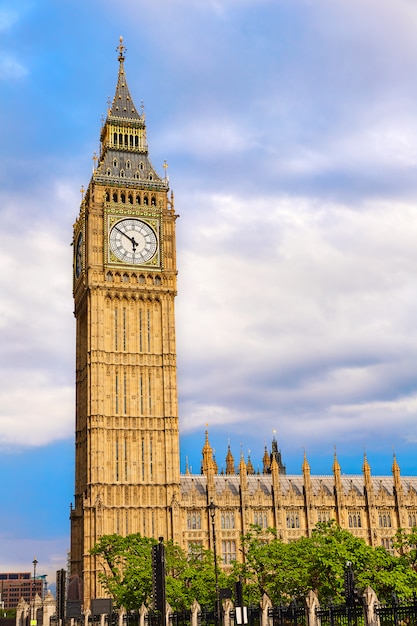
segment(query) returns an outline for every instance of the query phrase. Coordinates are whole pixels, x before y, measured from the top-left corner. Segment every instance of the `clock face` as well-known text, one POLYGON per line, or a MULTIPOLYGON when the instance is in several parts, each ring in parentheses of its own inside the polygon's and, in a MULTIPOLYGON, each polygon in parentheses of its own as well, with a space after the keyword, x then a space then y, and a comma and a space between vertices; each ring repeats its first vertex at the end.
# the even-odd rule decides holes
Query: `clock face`
POLYGON ((146 223, 138 219, 132 218, 119 220, 112 228, 109 237, 109 243, 110 249, 117 258, 124 263, 135 264, 143 264, 150 260, 156 253, 158 244, 156 234, 152 228, 146 223))
POLYGON ((82 268, 82 250, 83 238, 82 233, 80 233, 77 240, 75 255, 75 274, 77 279, 80 276, 82 268))

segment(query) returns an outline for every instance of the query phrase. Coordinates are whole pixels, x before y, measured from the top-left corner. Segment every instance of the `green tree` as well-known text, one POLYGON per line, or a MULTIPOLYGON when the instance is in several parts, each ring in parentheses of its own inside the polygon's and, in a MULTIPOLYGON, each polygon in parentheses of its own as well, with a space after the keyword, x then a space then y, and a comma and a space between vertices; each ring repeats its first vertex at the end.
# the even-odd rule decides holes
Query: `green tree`
POLYGON ((102 566, 103 571, 99 573, 99 579, 104 588, 113 599, 117 607, 123 606, 129 610, 137 609, 143 604, 149 604, 152 592, 152 561, 151 550, 156 540, 144 537, 138 533, 122 537, 118 535, 106 535, 102 536, 92 550, 91 554, 97 557, 97 566, 102 566))
MULTIPOLYGON (((129 610, 138 609, 142 604, 149 605, 152 599, 152 561, 151 550, 156 541, 142 536, 138 533, 122 537, 115 535, 102 536, 91 552, 97 558, 103 569, 99 574, 100 581, 107 592, 114 600, 116 606, 122 606, 129 610)), ((196 544, 190 554, 186 554, 182 548, 170 540, 165 545, 166 599, 175 611, 189 608, 196 598, 201 605, 214 606, 215 598, 215 577, 213 552, 196 544)), ((218 568, 219 587, 225 586, 227 582, 227 575, 218 568)))
POLYGON ((247 602, 256 603, 265 591, 275 603, 285 603, 293 599, 304 599, 311 589, 317 594, 321 603, 331 599, 337 602, 344 602, 344 575, 347 561, 352 563, 356 586, 361 593, 369 584, 381 599, 386 599, 394 590, 400 597, 410 596, 417 583, 416 574, 403 559, 391 555, 382 547, 374 548, 366 544, 364 540, 355 536, 333 522, 318 524, 310 537, 304 537, 289 543, 284 543, 277 537, 275 529, 269 529, 266 534, 258 527, 254 527, 242 539, 244 562, 234 564, 234 576, 241 576, 245 581, 245 597, 247 602))
POLYGON ((412 570, 417 571, 417 527, 412 527, 410 531, 408 531, 402 528, 399 528, 394 538, 393 546, 397 551, 402 559, 412 570))

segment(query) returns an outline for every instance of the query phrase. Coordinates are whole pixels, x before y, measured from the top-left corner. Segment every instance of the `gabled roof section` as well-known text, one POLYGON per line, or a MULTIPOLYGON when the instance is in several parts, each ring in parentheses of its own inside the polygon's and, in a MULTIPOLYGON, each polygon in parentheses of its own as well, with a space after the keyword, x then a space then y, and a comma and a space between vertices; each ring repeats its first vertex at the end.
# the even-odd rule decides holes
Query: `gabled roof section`
POLYGON ((123 37, 120 37, 120 43, 118 47, 119 53, 118 59, 119 61, 119 69, 115 95, 114 96, 111 107, 108 114, 114 120, 118 118, 124 121, 128 120, 135 121, 143 121, 143 117, 138 112, 131 97, 127 83, 124 67, 125 51, 126 50, 123 44, 123 37))

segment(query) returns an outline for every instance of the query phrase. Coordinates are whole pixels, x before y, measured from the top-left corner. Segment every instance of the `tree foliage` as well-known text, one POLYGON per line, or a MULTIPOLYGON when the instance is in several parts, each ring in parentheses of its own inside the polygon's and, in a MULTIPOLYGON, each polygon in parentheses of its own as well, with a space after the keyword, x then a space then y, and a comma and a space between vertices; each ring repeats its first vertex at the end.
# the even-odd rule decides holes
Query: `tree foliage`
POLYGON ((417 571, 417 527, 412 527, 410 531, 408 531, 402 528, 399 528, 394 538, 394 546, 401 558, 412 570, 417 571))
MULTIPOLYGON (((91 552, 97 559, 97 566, 102 568, 99 578, 104 589, 113 599, 117 607, 123 606, 128 610, 138 609, 142 604, 150 605, 152 598, 152 546, 158 543, 153 539, 147 538, 138 533, 122 537, 115 535, 102 536, 91 552)), ((211 551, 196 544, 188 555, 175 543, 168 541, 165 545, 166 599, 175 611, 189 608, 196 598, 201 605, 215 606, 215 576, 213 555, 211 551)), ((226 585, 227 577, 222 571, 218 570, 219 585, 226 585)))
MULTIPOLYGON (((229 574, 217 569, 219 587, 233 588, 235 582, 241 578, 244 584, 244 596, 246 604, 257 604, 264 593, 268 594, 274 604, 289 603, 292 599, 303 600, 312 589, 323 603, 332 599, 335 603, 344 601, 344 575, 347 561, 351 563, 357 589, 360 595, 368 585, 374 589, 381 601, 390 598, 393 591, 399 597, 410 597, 417 586, 417 528, 408 533, 400 528, 396 536, 395 547, 399 555, 395 557, 382 547, 371 547, 362 539, 341 528, 334 521, 317 525, 310 536, 286 544, 278 538, 275 529, 263 530, 255 525, 242 539, 243 564, 235 562, 229 574)), ((99 575, 102 585, 118 606, 123 606, 128 610, 137 609, 143 604, 150 606, 152 599, 152 567, 151 548, 157 541, 134 534, 123 538, 117 535, 102 536, 92 551, 102 571, 99 575)), ((166 598, 174 610, 188 609, 196 598, 201 605, 213 607, 215 602, 215 578, 213 552, 196 544, 188 555, 180 547, 170 541, 165 544, 166 566, 166 598)))
POLYGON ((375 548, 366 544, 364 540, 354 536, 333 522, 317 524, 310 537, 304 537, 289 543, 285 543, 277 537, 275 529, 269 529, 266 535, 259 527, 255 527, 242 538, 244 563, 234 563, 234 577, 241 576, 246 582, 246 601, 251 603, 258 602, 263 593, 267 593, 274 603, 285 603, 294 599, 304 599, 311 589, 317 594, 321 602, 332 600, 338 602, 344 602, 344 575, 347 561, 352 563, 356 586, 360 594, 368 585, 373 588, 381 600, 390 597, 393 591, 400 597, 411 596, 417 584, 417 575, 403 559, 390 554, 382 547, 375 548))
POLYGON ((138 533, 122 537, 115 534, 102 536, 91 551, 92 555, 97 557, 97 567, 103 567, 98 576, 104 589, 114 600, 116 607, 122 606, 129 610, 137 609, 143 604, 148 604, 151 598, 152 590, 152 563, 151 550, 156 541, 142 536, 138 533))

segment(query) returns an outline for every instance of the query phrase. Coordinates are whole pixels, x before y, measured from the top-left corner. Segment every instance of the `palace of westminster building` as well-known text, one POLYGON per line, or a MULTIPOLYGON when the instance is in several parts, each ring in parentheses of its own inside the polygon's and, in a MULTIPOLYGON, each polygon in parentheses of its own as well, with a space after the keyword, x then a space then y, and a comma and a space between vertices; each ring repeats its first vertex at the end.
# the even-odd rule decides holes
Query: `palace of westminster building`
POLYGON ((238 539, 254 525, 277 528, 278 536, 287 542, 310 533, 317 522, 332 520, 372 545, 390 548, 397 528, 417 525, 417 477, 402 477, 395 456, 390 476, 374 477, 365 455, 362 475, 343 475, 335 453, 331 476, 312 476, 305 456, 300 475, 287 475, 275 437, 270 450, 265 449, 262 473, 254 471, 250 459, 240 458, 236 464, 229 447, 224 470, 219 473, 207 433, 202 452, 201 474, 180 473, 174 303, 177 287, 174 198, 166 176, 160 178, 149 160, 144 109, 137 110, 129 92, 124 69, 125 49, 121 38, 118 50, 119 69, 115 94, 100 132, 100 152, 74 227, 74 256, 73 285, 76 325, 76 455, 75 500, 71 510, 71 575, 78 576, 83 582, 84 604, 104 594, 96 576, 102 565, 89 552, 102 534, 125 534, 136 533, 173 540, 187 550, 193 543, 213 547, 210 503, 215 504, 215 523, 218 555, 225 565, 241 557, 238 539))

